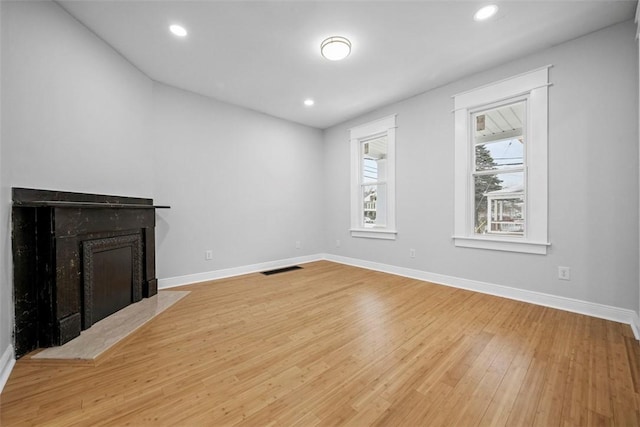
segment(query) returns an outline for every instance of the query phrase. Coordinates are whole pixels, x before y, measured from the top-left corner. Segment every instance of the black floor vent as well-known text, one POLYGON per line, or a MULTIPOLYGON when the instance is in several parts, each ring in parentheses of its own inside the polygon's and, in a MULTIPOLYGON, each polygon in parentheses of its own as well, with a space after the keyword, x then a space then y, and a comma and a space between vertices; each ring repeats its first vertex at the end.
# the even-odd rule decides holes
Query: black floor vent
POLYGON ((296 266, 285 267, 283 268, 260 272, 264 275, 270 275, 287 272, 290 271, 302 269, 302 267, 296 265, 296 266))

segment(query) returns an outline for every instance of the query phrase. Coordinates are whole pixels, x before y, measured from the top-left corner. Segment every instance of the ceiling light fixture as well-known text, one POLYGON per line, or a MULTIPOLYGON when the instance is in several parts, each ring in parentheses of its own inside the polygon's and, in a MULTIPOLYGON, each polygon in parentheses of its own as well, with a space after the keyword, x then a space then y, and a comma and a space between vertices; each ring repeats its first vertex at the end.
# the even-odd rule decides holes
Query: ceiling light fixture
POLYGON ((326 39, 321 43, 321 52, 322 56, 329 60, 336 61, 341 60, 345 58, 350 54, 351 50, 351 42, 344 37, 338 36, 334 36, 326 39))
POLYGON ((185 37, 187 34, 187 32, 185 28, 179 25, 174 25, 176 24, 169 26, 170 31, 175 35, 179 37, 185 37))
POLYGON ((474 20, 477 21, 483 21, 495 15, 498 10, 498 6, 494 5, 488 5, 483 7, 476 12, 474 16, 474 20))
POLYGON ((304 105, 308 107, 313 106, 315 103, 313 99, 305 99, 304 101, 304 105))

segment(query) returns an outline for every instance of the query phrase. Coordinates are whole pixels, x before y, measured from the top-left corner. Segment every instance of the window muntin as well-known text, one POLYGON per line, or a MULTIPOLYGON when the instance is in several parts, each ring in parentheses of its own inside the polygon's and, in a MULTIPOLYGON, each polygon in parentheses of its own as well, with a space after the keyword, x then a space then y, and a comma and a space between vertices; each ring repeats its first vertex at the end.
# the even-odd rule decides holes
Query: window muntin
POLYGON ((352 165, 351 182, 352 186, 351 195, 351 233, 353 237, 365 237, 385 239, 395 239, 395 115, 384 118, 350 129, 352 165))

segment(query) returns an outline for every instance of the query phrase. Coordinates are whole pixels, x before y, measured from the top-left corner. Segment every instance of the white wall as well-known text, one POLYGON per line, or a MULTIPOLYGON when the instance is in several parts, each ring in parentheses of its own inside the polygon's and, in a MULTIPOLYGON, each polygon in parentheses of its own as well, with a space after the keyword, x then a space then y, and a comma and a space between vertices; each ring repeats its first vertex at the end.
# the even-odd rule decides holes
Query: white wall
POLYGON ((233 106, 158 83, 154 85, 153 142, 155 155, 155 199, 157 203, 172 205, 171 209, 157 211, 157 252, 158 278, 168 278, 320 253, 324 247, 321 235, 322 213, 322 132, 317 130, 233 106), (213 260, 205 261, 204 250, 213 250, 213 260), (297 240, 302 246, 296 250, 297 240))
POLYGON ((638 311, 638 288, 638 53, 633 22, 626 22, 554 47, 387 107, 325 131, 325 183, 326 249, 331 254, 583 300, 638 311), (551 63, 549 101, 549 238, 552 244, 546 256, 457 248, 453 244, 453 199, 454 131, 452 95, 542 66, 551 63), (349 237, 349 157, 348 128, 397 112, 397 241, 382 241, 349 237), (564 282, 556 279, 559 265, 572 267, 572 281, 564 282), (416 249, 416 259, 409 258, 409 248, 416 249), (336 238, 342 241, 341 247, 335 247, 336 238))

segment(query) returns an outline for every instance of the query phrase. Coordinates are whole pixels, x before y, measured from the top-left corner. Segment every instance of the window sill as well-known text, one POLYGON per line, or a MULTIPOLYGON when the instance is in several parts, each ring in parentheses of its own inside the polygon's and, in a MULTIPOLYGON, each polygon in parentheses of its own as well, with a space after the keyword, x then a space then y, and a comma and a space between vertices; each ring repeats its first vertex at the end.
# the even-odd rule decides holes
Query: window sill
POLYGON ((551 244, 547 242, 537 242, 519 239, 492 237, 481 237, 453 236, 455 246, 460 247, 474 248, 523 253, 546 255, 548 246, 551 244))
POLYGON ((381 229, 363 229, 360 228, 356 229, 351 229, 351 237, 368 238, 377 239, 392 240, 396 240, 397 230, 381 229))

